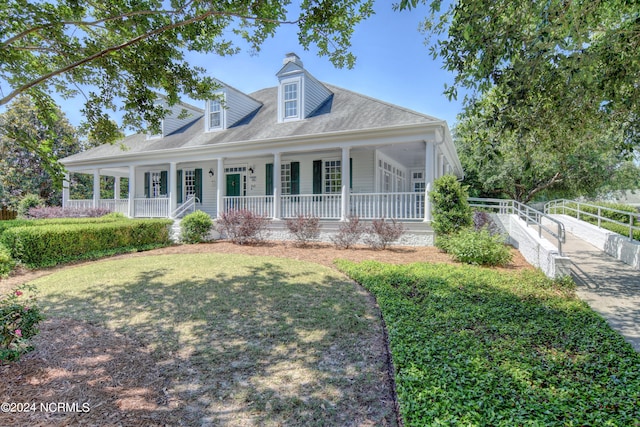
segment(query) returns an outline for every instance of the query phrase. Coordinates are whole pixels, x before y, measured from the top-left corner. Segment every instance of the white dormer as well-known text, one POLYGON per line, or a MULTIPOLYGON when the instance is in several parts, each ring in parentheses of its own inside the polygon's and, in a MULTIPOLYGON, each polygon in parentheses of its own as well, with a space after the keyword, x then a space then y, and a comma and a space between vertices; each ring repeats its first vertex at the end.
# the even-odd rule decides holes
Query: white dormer
POLYGON ((221 87, 216 93, 217 98, 207 101, 206 106, 206 110, 205 131, 210 132, 222 130, 232 127, 240 122, 250 114, 256 111, 263 104, 249 96, 234 88, 216 80, 221 87))
POLYGON ((322 105, 323 105, 332 94, 332 92, 305 70, 299 57, 294 53, 288 53, 285 57, 282 68, 276 75, 279 79, 278 102, 278 122, 285 122, 303 119, 308 117, 322 105))

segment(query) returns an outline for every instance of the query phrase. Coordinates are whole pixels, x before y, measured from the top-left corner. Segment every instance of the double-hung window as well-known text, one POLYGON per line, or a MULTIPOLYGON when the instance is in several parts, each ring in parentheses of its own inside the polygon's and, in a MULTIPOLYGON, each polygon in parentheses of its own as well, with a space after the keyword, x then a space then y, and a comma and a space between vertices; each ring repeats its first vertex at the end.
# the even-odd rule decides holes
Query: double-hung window
POLYGON ((191 169, 192 170, 186 169, 188 170, 184 170, 184 200, 186 200, 190 197, 196 194, 195 177, 195 170, 191 169))
POLYGON ((299 103, 299 96, 298 83, 288 83, 283 85, 284 99, 284 118, 294 118, 298 117, 299 103))
POLYGON ((222 106, 220 100, 214 99, 209 102, 209 130, 220 129, 223 127, 222 118, 222 106))
POLYGON ((152 171, 151 174, 150 197, 155 198, 160 197, 161 195, 161 172, 159 171, 152 171))
POLYGON ((331 194, 340 193, 342 184, 341 167, 341 160, 328 160, 324 162, 324 194, 331 194))

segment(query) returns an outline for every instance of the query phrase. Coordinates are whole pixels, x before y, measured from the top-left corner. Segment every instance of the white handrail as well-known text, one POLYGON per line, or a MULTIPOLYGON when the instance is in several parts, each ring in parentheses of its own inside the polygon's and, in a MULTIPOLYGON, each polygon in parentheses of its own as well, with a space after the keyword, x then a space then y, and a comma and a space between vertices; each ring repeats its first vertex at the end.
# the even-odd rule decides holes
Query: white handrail
POLYGON ((171 215, 171 218, 178 218, 191 209, 195 212, 195 207, 196 203, 200 203, 199 199, 194 195, 190 195, 185 202, 174 210, 171 215))
POLYGON ((515 200, 509 199, 473 198, 469 197, 468 200, 471 207, 481 208, 493 210, 503 214, 515 214, 530 224, 537 225, 539 237, 542 237, 542 230, 544 230, 556 239, 559 253, 562 255, 562 244, 566 242, 566 234, 564 224, 560 221, 544 213, 515 200), (542 218, 547 220, 556 224, 556 230, 551 229, 542 223, 542 218))
POLYGON ((598 227, 602 228, 602 222, 608 222, 620 225, 624 227, 628 227, 628 233, 627 237, 631 240, 635 240, 633 234, 635 230, 640 230, 640 226, 634 225, 635 219, 639 217, 640 213, 624 211, 604 206, 571 200, 563 199, 551 200, 545 204, 545 212, 548 213, 553 210, 555 214, 561 209, 563 214, 567 214, 567 211, 571 212, 575 212, 575 217, 580 221, 582 216, 596 219, 598 227), (603 215, 603 212, 611 212, 623 215, 628 216, 628 220, 624 222, 618 221, 603 215), (587 212, 582 208, 587 207, 597 210, 597 213, 587 212))

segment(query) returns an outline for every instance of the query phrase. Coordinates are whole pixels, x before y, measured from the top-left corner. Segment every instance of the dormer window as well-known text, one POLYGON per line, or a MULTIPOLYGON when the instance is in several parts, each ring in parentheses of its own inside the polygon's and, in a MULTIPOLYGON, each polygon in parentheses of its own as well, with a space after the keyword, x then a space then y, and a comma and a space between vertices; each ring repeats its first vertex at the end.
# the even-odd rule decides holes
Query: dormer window
POLYGON ((299 97, 298 82, 294 83, 289 83, 284 85, 284 118, 297 118, 299 109, 299 97))
POLYGON ((223 102, 225 102, 221 99, 213 99, 208 102, 207 111, 207 121, 206 126, 208 131, 220 130, 225 128, 225 122, 223 102))
POLYGON ((209 129, 212 130, 218 129, 222 129, 223 125, 222 116, 222 106, 220 100, 216 100, 209 101, 209 129))

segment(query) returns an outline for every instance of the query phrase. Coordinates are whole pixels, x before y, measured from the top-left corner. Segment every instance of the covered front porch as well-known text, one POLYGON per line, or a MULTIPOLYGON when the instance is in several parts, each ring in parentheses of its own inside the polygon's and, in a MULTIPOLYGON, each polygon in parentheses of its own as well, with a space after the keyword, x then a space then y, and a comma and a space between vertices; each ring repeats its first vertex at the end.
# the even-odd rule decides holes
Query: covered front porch
POLYGON ((63 206, 85 208, 96 207, 108 209, 132 217, 150 217, 179 218, 197 209, 205 211, 214 218, 233 210, 248 210, 256 214, 276 220, 295 217, 299 215, 312 216, 325 220, 345 220, 353 215, 366 220, 392 217, 396 220, 430 222, 431 214, 428 194, 435 179, 443 174, 457 171, 451 155, 444 148, 444 144, 432 140, 392 142, 372 145, 370 141, 348 146, 326 147, 325 143, 299 150, 292 147, 288 150, 274 151, 261 150, 213 157, 184 157, 177 161, 157 159, 125 164, 107 164, 99 168, 69 168, 71 173, 88 173, 93 175, 93 197, 89 199, 71 199, 68 178, 63 189, 63 206), (115 177, 112 197, 102 197, 100 181, 105 176, 115 177))
MULTIPOLYGON (((346 212, 343 212, 343 195, 313 195, 315 194, 281 196, 277 207, 274 196, 223 196, 222 210, 214 216, 233 210, 248 210, 256 214, 274 219, 283 219, 295 217, 299 215, 312 216, 327 220, 341 220, 353 215, 363 219, 394 218, 400 220, 410 220, 429 221, 425 207, 426 193, 404 192, 400 193, 352 193, 347 195, 346 212), (276 216, 279 210, 280 215, 276 216)), ((199 203, 195 197, 180 205, 179 209, 172 211, 170 197, 151 198, 80 200, 67 200, 65 206, 75 208, 102 208, 133 217, 146 217, 177 218, 196 209, 199 203)))

